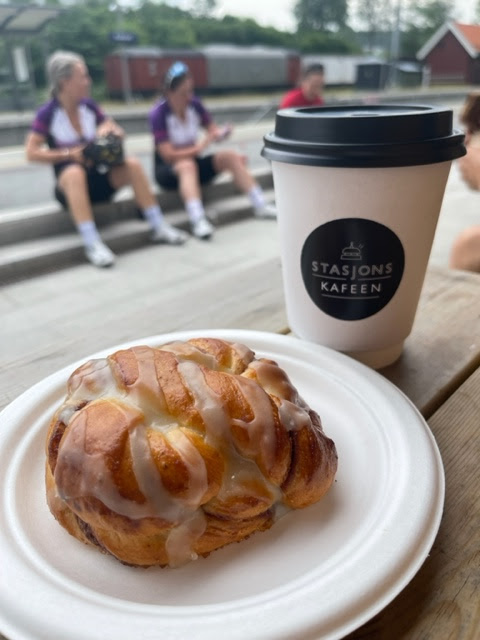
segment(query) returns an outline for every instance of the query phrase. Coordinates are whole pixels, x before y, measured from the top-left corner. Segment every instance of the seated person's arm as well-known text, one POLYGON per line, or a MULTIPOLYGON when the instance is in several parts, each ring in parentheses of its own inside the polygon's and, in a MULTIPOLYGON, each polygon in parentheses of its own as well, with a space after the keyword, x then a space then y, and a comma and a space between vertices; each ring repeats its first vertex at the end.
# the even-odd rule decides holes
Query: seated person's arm
POLYGON ((216 142, 220 142, 230 136, 232 132, 233 128, 231 124, 227 124, 220 126, 213 122, 211 122, 206 128, 207 133, 211 141, 216 142))
POLYGON ((156 146, 156 150, 166 163, 173 164, 181 160, 193 158, 201 154, 214 140, 216 129, 216 125, 210 125, 207 129, 206 135, 199 141, 192 145, 184 147, 176 147, 169 141, 160 142, 156 146))
POLYGON ((56 164, 62 162, 69 161, 83 162, 82 150, 84 145, 79 145, 66 148, 51 149, 47 146, 45 136, 36 132, 31 131, 27 137, 25 147, 27 159, 32 162, 41 162, 51 164, 56 164))
POLYGON ((110 134, 123 138, 124 136, 124 132, 123 128, 118 125, 112 118, 105 118, 98 126, 96 132, 97 136, 101 137, 110 134))

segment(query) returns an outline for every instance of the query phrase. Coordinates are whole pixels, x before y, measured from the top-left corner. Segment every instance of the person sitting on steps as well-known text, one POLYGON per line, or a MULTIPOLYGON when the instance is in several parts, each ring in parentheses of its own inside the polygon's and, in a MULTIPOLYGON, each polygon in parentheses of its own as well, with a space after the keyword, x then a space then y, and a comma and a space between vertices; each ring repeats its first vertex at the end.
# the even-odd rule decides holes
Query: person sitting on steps
POLYGON ((150 113, 150 124, 154 139, 155 150, 154 157, 155 176, 159 185, 165 190, 179 190, 189 218, 193 235, 200 239, 209 239, 213 234, 214 228, 207 218, 201 196, 201 186, 210 183, 219 173, 226 171, 230 172, 238 188, 249 196, 256 216, 260 218, 276 218, 276 211, 273 205, 266 203, 263 192, 248 170, 243 156, 232 150, 222 150, 206 155, 201 155, 211 143, 219 141, 228 135, 229 130, 216 125, 200 100, 193 94, 193 80, 188 67, 182 62, 176 61, 167 71, 164 83, 164 98, 155 104, 150 113), (199 140, 198 136, 202 127, 206 130, 205 136, 199 140))
POLYGON ((97 103, 89 97, 91 81, 83 57, 68 51, 56 51, 47 60, 47 74, 51 89, 51 99, 39 108, 26 141, 26 154, 29 161, 52 163, 56 178, 56 196, 63 206, 67 206, 83 241, 87 259, 96 267, 109 267, 115 262, 115 256, 109 247, 102 242, 93 217, 92 203, 109 200, 118 189, 130 184, 133 189, 136 201, 151 228, 151 240, 156 243, 183 244, 187 237, 185 233, 166 222, 142 166, 137 158, 127 156, 122 164, 112 167, 103 173, 87 165, 82 152, 86 144, 98 137, 110 133, 123 137, 123 131, 113 120, 105 115, 97 103))
MULTIPOLYGON (((465 130, 465 142, 468 153, 457 161, 461 176, 467 185, 472 189, 478 191, 480 190, 480 92, 472 92, 467 97, 459 115, 459 119, 465 130)), ((454 240, 451 250, 449 264, 450 268, 476 272, 480 272, 480 225, 476 224, 462 230, 454 240)))

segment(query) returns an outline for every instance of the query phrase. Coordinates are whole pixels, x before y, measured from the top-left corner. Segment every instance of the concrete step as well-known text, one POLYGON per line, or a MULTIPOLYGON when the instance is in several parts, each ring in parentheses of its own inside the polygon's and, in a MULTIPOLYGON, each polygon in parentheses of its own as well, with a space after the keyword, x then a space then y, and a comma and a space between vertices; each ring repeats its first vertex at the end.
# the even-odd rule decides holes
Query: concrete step
MULTIPOLYGON (((22 240, 18 239, 18 228, 14 234, 11 227, 11 238, 17 238, 0 248, 0 286, 72 266, 85 261, 82 243, 79 236, 71 224, 69 228, 62 224, 58 224, 58 211, 25 217, 23 221, 24 234, 22 240), (35 226, 42 234, 32 237, 31 230, 35 226), (51 233, 44 233, 50 227, 51 233)), ((117 207, 107 206, 104 212, 105 219, 100 227, 102 237, 115 253, 139 249, 149 242, 149 229, 147 224, 136 215, 136 209, 132 201, 122 201, 117 207), (114 219, 109 209, 117 210, 114 219)), ((220 183, 220 188, 213 184, 209 190, 206 206, 207 212, 214 225, 220 226, 254 215, 247 196, 238 194, 229 180, 220 183)), ((164 211, 169 222, 185 230, 189 229, 188 219, 183 208, 167 207, 164 211)), ((267 199, 274 200, 271 174, 261 171, 257 178, 265 190, 267 199)), ((61 211, 64 220, 69 220, 68 215, 61 211)), ((165 247, 165 250, 179 250, 175 247, 165 247)), ((199 242, 193 238, 188 242, 199 242)), ((0 236, 3 235, 0 222, 0 236)))
MULTIPOLYGON (((54 235, 74 232, 74 226, 68 213, 55 201, 43 204, 16 209, 0 210, 0 247, 16 243, 50 237, 54 235)), ((95 206, 95 218, 99 228, 123 220, 142 217, 134 201, 131 189, 127 188, 117 193, 114 201, 95 206)), ((206 206, 239 193, 229 176, 221 176, 215 182, 204 189, 203 194, 206 206)), ((157 197, 164 212, 174 211, 182 208, 182 202, 176 192, 157 192, 157 197)), ((272 189, 272 178, 270 168, 267 166, 252 172, 264 189, 272 189)))

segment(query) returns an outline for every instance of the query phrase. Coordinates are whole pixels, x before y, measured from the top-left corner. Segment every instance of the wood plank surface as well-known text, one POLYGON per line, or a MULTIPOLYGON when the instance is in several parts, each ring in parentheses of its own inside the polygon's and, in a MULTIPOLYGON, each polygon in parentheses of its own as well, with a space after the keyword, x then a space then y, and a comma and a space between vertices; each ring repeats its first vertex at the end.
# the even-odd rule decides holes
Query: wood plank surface
POLYGON ((446 479, 446 495, 444 512, 438 535, 429 556, 420 570, 409 584, 390 605, 368 623, 348 636, 348 640, 477 640, 480 636, 480 489, 479 480, 480 458, 479 434, 480 422, 480 368, 470 377, 428 421, 442 455, 446 479))
MULTIPOLYGON (((244 328, 282 333, 288 331, 283 295, 279 257, 268 255, 266 259, 236 261, 211 270, 208 262, 199 269, 190 261, 177 270, 163 272, 166 285, 152 291, 151 282, 125 280, 120 288, 111 272, 91 283, 91 275, 68 282, 69 272, 61 272, 41 282, 41 295, 35 296, 36 281, 6 288, 0 301, 2 367, 0 371, 0 409, 32 384, 60 368, 101 349, 144 336, 184 329, 244 328), (25 296, 29 304, 22 304, 19 295, 25 296)), ((433 267, 428 273, 414 326, 400 361, 380 372, 402 389, 427 418, 480 363, 480 276, 433 267)))
POLYGON ((428 270, 412 332, 405 344, 404 352, 397 362, 380 372, 406 393, 427 419, 480 364, 480 275, 434 267, 428 270))
POLYGON ((120 256, 113 270, 97 270, 87 264, 0 288, 0 410, 34 383, 55 371, 95 352, 123 342, 162 333, 186 329, 242 328, 279 332, 287 331, 275 227, 271 221, 250 220, 218 229, 214 242, 207 243, 192 240, 183 247, 149 247, 120 256))
MULTIPOLYGON (((6 340, 2 351, 3 371, 0 375, 0 409, 35 382, 78 359, 84 358, 97 351, 131 340, 152 335, 186 329, 244 328, 254 328, 261 331, 287 332, 287 326, 283 300, 278 295, 281 285, 280 261, 271 260, 245 269, 238 268, 234 276, 213 274, 206 285, 198 282, 187 291, 182 287, 176 287, 144 297, 140 303, 131 304, 116 304, 112 300, 105 306, 101 293, 91 298, 89 307, 75 311, 75 299, 68 299, 56 315, 54 323, 46 322, 31 332, 25 327, 24 340, 20 342, 19 327, 23 324, 20 312, 11 317, 10 333, 12 340, 6 340), (240 292, 248 292, 248 299, 240 292)), ((32 323, 36 314, 41 318, 43 302, 36 308, 31 309, 32 323)))

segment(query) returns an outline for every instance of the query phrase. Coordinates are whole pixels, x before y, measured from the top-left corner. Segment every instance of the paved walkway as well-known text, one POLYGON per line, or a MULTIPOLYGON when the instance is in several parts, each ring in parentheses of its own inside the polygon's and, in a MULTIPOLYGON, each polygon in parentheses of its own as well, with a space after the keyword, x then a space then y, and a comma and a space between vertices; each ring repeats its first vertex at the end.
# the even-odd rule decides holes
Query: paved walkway
MULTIPOLYGON (((58 353, 59 362, 64 360, 64 336, 75 341, 76 351, 70 354, 72 361, 88 355, 82 350, 82 328, 86 314, 91 331, 100 326, 99 335, 104 335, 109 322, 122 325, 126 340, 156 334, 159 319, 173 331, 178 327, 177 308, 171 301, 180 298, 187 299, 209 279, 227 275, 231 282, 231 294, 225 304, 234 304, 236 287, 241 286, 241 273, 250 268, 258 269, 258 278, 272 278, 263 269, 268 259, 277 257, 278 271, 280 267, 277 227, 275 221, 247 219, 220 227, 211 243, 190 239, 184 247, 147 246, 120 255, 114 269, 98 270, 86 263, 0 288, 0 349, 3 364, 16 362, 16 366, 21 366, 16 353, 29 353, 29 362, 36 361, 37 380, 28 380, 30 384, 53 372, 51 363, 46 366, 39 351, 40 346, 31 337, 30 326, 44 327, 44 333, 54 353, 58 353), (75 322, 63 320, 65 309, 71 310, 76 308, 75 322), (165 305, 158 305, 158 290, 165 291, 165 305), (131 321, 135 306, 140 311, 134 327, 131 321)), ((431 256, 431 264, 446 265, 451 244, 455 236, 464 226, 478 222, 480 194, 469 191, 462 182, 454 165, 450 177, 431 256)), ((0 389, 0 404, 5 404, 13 399, 10 389, 0 389)), ((188 320, 188 327, 202 329, 196 325, 197 310, 192 307, 188 320)), ((212 322, 217 316, 218 306, 212 309, 212 322)), ((114 345, 98 344, 98 350, 114 345)), ((186 327, 186 318, 182 316, 182 324, 186 327)))

